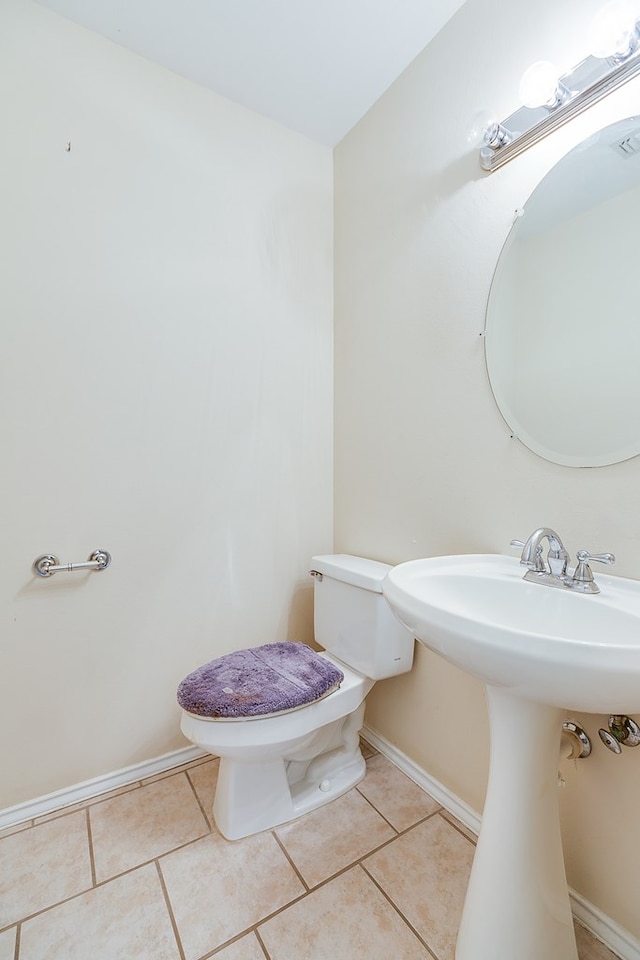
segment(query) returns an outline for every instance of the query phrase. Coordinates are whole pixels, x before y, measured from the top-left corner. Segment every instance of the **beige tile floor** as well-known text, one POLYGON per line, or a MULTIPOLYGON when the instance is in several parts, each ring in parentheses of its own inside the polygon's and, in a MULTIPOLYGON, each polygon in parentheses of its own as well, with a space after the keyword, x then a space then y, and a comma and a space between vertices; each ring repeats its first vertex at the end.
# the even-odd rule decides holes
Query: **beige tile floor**
MULTIPOLYGON (((0 839, 0 960, 275 960, 451 960, 473 851, 472 841, 433 799, 382 756, 368 749, 367 775, 359 786, 324 808, 277 829, 233 843, 223 840, 212 824, 210 813, 219 761, 206 759, 4 832, 0 839)), ((614 955, 578 926, 579 960, 614 960, 614 955)))

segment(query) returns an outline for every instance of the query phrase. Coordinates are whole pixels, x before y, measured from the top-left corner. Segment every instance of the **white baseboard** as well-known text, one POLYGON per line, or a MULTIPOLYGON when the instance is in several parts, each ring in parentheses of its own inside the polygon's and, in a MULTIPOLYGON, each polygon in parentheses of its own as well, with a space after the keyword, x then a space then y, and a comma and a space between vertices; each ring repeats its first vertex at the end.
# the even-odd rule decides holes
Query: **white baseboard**
MULTIPOLYGON (((443 785, 373 729, 365 724, 362 730, 363 738, 434 798, 443 807, 477 835, 481 824, 481 816, 443 785)), ((569 891, 574 917, 621 960, 640 960, 640 941, 602 912, 578 893, 570 889, 569 891)))
POLYGON ((199 747, 189 746, 127 767, 111 773, 99 776, 83 782, 19 804, 0 810, 0 829, 47 814, 70 805, 152 776, 206 755, 199 747))
POLYGON ((615 955, 623 960, 638 960, 640 956, 640 941, 575 891, 570 889, 573 915, 579 922, 593 933, 595 937, 604 943, 615 955))

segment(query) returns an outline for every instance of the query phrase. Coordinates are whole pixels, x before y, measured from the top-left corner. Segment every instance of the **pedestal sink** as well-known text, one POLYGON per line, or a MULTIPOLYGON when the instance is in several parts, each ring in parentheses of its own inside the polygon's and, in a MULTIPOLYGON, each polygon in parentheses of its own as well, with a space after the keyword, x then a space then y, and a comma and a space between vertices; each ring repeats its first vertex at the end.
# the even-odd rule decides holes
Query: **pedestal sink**
POLYGON ((489 711, 491 754, 489 780, 480 833, 456 948, 456 960, 578 960, 562 851, 557 796, 557 769, 561 724, 568 710, 621 715, 640 710, 640 582, 599 574, 600 594, 586 595, 525 581, 518 559, 497 555, 468 555, 430 558, 402 563, 391 570, 383 584, 383 593, 394 612, 420 642, 485 683, 489 711))

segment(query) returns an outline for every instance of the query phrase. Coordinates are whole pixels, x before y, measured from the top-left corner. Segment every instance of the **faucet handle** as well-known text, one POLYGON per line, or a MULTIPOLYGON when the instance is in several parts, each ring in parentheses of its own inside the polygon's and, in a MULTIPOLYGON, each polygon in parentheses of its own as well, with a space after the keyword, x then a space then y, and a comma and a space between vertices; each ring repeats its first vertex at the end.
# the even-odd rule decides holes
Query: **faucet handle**
POLYGON ((530 549, 531 538, 526 542, 516 539, 510 540, 510 546, 521 549, 522 551, 520 563, 537 572, 544 572, 545 568, 542 558, 542 548, 541 543, 537 545, 532 559, 530 549))
POLYGON ((585 550, 578 550, 576 556, 579 563, 587 563, 591 561, 595 561, 610 565, 615 562, 615 557, 612 553, 590 554, 585 550))
POLYGON ((615 562, 615 557, 612 553, 590 554, 587 550, 582 549, 576 552, 576 558, 578 562, 572 578, 574 583, 592 584, 594 580, 593 575, 588 562, 595 561, 610 565, 615 562))

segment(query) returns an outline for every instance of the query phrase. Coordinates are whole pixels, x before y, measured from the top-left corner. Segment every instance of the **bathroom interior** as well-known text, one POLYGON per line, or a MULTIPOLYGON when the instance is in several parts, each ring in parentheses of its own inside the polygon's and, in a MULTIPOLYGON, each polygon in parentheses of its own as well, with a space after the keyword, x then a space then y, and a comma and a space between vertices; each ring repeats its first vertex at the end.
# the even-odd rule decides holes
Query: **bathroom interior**
MULTIPOLYGON (((494 271, 513 222, 538 184, 570 150, 608 125, 640 113, 640 76, 632 79, 493 173, 483 171, 468 132, 479 115, 508 116, 519 107, 518 79, 532 62, 545 58, 567 68, 586 56, 588 26, 601 0, 469 1, 453 5, 443 26, 361 118, 336 143, 315 139, 194 82, 59 14, 53 1, 1 0, 0 75, 4 112, 1 255, 4 322, 2 364, 3 511, 0 831, 0 891, 3 883, 2 844, 59 807, 172 771, 210 766, 181 734, 176 684, 198 665, 236 649, 283 640, 313 642, 312 555, 343 553, 396 565, 413 559, 464 554, 518 554, 509 543, 544 525, 560 531, 567 549, 615 553, 614 575, 640 580, 639 457, 581 467, 540 456, 515 436, 497 407, 485 364, 485 314, 494 271), (110 568, 33 576, 32 562, 43 554, 80 562, 97 549, 110 551, 110 568)), ((574 916, 593 936, 580 958, 640 960, 638 893, 640 750, 610 751, 598 737, 608 715, 570 711, 594 747, 586 760, 560 759, 558 791, 564 857, 574 916)), ((482 682, 416 642, 412 671, 377 683, 368 696, 363 734, 371 761, 422 785, 462 832, 479 827, 491 753, 485 696, 482 682)), ((180 942, 156 958, 294 959, 254 937, 190 950, 180 942)), ((0 960, 36 960, 23 925, 0 917, 0 960)), ((579 419, 588 382, 559 395, 558 404, 579 419)), ((453 942, 438 947, 420 944, 419 956, 453 960, 453 942)), ((611 312, 634 277, 611 280, 611 312)), ((552 264, 538 279, 552 298, 557 273, 552 264)), ((603 312, 599 327, 604 339, 612 318, 603 312)))

